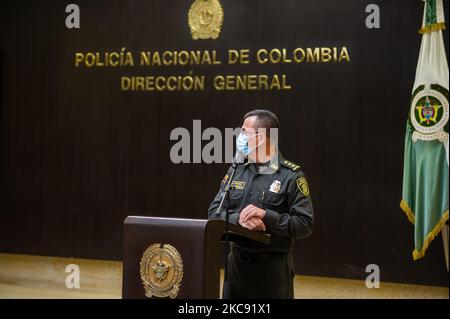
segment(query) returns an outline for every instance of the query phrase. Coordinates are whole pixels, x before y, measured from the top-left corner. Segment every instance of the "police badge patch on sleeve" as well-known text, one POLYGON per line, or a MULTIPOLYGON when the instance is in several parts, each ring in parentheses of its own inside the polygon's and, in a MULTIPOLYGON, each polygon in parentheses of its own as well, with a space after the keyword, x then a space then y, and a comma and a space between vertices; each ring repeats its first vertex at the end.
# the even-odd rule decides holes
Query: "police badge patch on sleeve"
POLYGON ((296 183, 299 190, 305 197, 308 197, 310 193, 309 186, 306 179, 307 178, 301 177, 297 179, 296 183))

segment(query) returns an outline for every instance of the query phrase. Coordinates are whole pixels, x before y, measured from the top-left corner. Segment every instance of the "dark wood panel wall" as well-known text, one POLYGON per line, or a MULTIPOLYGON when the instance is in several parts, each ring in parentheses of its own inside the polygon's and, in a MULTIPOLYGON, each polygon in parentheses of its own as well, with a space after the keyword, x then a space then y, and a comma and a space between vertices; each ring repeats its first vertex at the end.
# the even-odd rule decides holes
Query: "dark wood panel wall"
POLYGON ((208 207, 227 168, 227 164, 173 164, 170 160, 170 131, 179 126, 192 131, 193 119, 200 119, 203 127, 238 127, 244 112, 265 106, 277 113, 281 121, 280 146, 286 158, 301 165, 309 178, 316 215, 316 229, 310 238, 297 242, 295 254, 297 271, 302 274, 364 279, 366 264, 380 265, 382 280, 442 285, 448 284, 441 237, 436 239, 423 260, 412 262, 413 229, 399 207, 401 195, 404 131, 420 44, 419 29, 424 5, 420 0, 377 1, 381 11, 381 29, 367 29, 365 8, 371 1, 221 0, 225 15, 222 31, 218 40, 193 40, 189 32, 187 14, 192 1, 75 0, 81 10, 81 29, 65 28, 65 1, 2 1, 0 5, 0 191, 0 251, 7 252, 94 258, 121 259, 123 218, 130 214, 176 217, 206 218, 208 207), (298 47, 347 47, 350 57, 350 63, 261 64, 179 67, 159 67, 75 68, 73 59, 76 52, 103 52, 120 51, 122 47, 134 52, 142 50, 216 50, 221 56, 231 49, 287 48, 289 52, 298 47), (129 92, 120 90, 120 77, 127 75, 185 74, 190 73, 212 77, 217 74, 285 74, 293 89, 286 91, 215 91, 209 86, 200 92, 129 92))

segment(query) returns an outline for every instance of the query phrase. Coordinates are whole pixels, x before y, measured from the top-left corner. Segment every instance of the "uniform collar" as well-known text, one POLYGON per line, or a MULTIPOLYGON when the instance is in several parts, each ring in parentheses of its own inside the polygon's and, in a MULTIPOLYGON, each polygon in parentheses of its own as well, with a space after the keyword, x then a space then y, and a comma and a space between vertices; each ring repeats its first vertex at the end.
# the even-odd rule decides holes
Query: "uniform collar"
POLYGON ((279 151, 277 155, 274 156, 278 156, 278 162, 270 163, 270 161, 264 164, 257 164, 250 162, 248 162, 244 163, 244 167, 246 167, 250 169, 254 174, 272 174, 278 171, 279 169, 280 164, 284 159, 279 151))

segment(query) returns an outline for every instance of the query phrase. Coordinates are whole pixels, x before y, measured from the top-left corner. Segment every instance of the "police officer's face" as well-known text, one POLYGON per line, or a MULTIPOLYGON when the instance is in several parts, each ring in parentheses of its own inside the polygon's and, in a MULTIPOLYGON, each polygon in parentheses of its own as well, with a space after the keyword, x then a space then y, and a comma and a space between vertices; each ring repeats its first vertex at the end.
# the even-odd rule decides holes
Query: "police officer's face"
POLYGON ((249 148, 253 150, 249 155, 249 159, 255 161, 257 160, 257 155, 259 151, 265 152, 266 148, 265 141, 265 134, 258 129, 258 122, 256 116, 253 116, 246 118, 242 126, 242 132, 247 135, 248 139, 248 144, 249 148))

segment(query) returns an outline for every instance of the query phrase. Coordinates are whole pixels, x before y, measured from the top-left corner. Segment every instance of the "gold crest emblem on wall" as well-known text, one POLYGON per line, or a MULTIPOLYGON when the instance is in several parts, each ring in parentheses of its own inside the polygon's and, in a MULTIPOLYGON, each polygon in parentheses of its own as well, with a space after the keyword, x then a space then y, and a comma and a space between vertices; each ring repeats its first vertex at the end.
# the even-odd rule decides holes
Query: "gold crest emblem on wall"
POLYGON ((188 15, 188 21, 193 40, 202 39, 217 39, 219 36, 223 22, 224 16, 223 10, 219 0, 195 0, 191 6, 188 15))
POLYGON ((176 298, 179 292, 180 286, 183 276, 183 262, 181 256, 176 248, 168 244, 153 244, 146 249, 142 257, 140 264, 140 273, 142 282, 145 290, 145 294, 148 298, 157 297, 165 297, 176 298))

